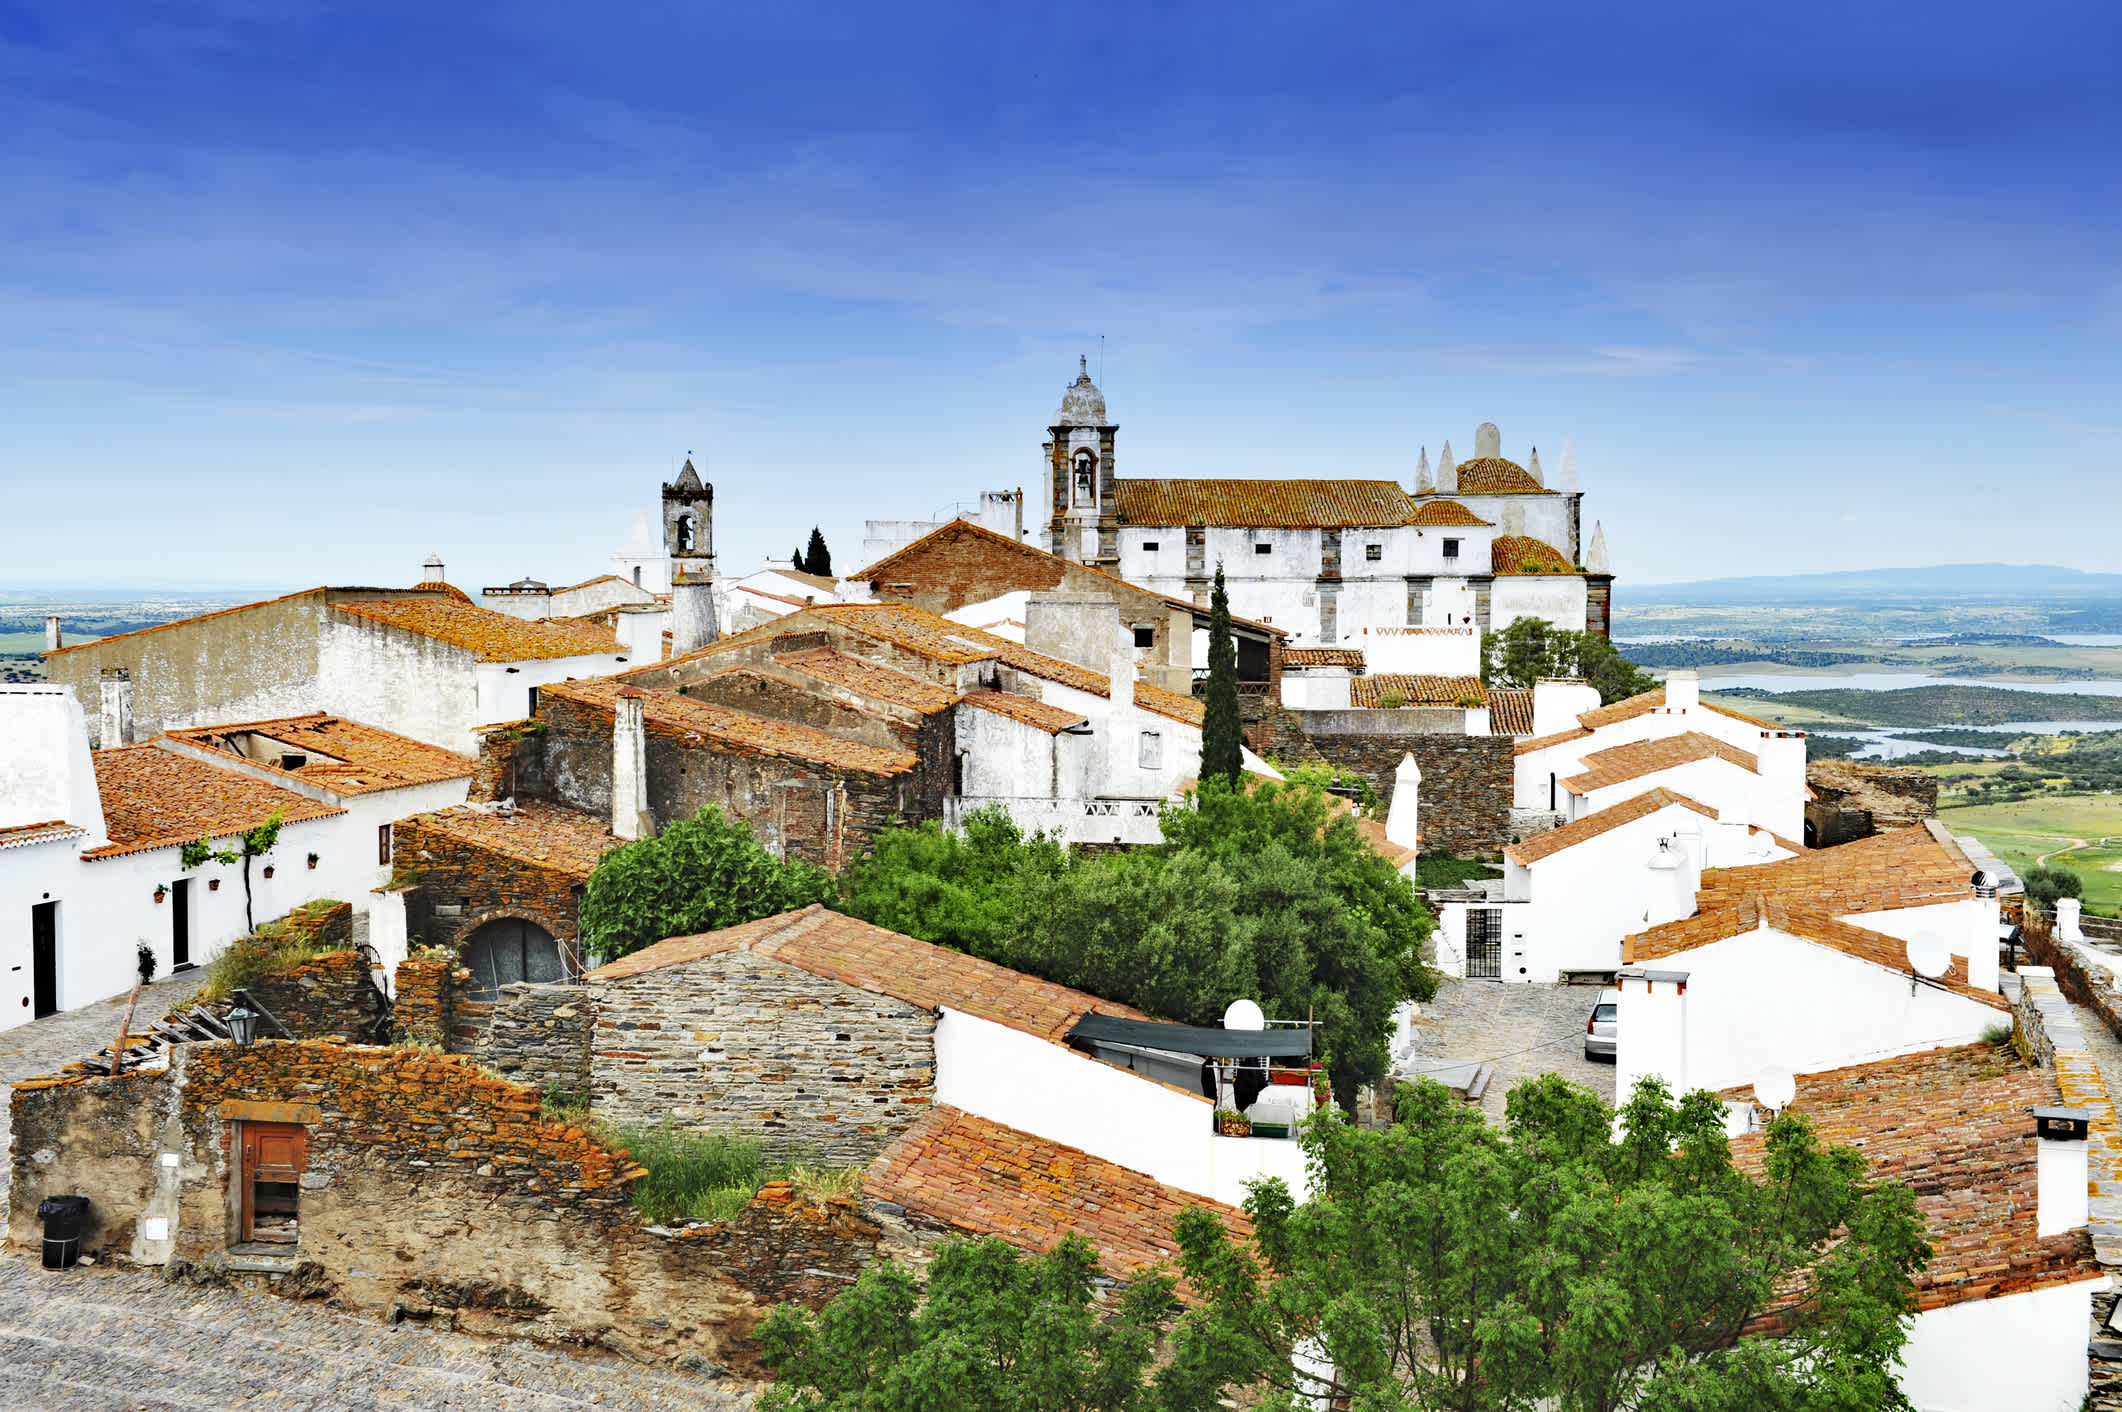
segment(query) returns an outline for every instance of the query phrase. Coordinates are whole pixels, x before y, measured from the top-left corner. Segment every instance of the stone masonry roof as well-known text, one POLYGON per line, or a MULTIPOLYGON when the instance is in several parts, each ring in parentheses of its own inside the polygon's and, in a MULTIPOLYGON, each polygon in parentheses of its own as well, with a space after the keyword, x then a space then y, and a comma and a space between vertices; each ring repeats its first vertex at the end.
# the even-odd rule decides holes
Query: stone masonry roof
POLYGON ((1175 692, 1148 682, 1138 682, 1134 684, 1133 701, 1138 708, 1198 728, 1205 722, 1205 704, 1188 695, 1175 692))
POLYGON ((1700 888, 1706 903, 1733 894, 1763 894, 1838 915, 1938 904, 1972 898, 1973 865, 1948 835, 1941 839, 1924 826, 1881 833, 1836 847, 1806 851, 1798 857, 1755 866, 1705 870, 1700 888))
POLYGON ((614 635, 595 629, 562 625, 548 620, 527 621, 472 605, 439 599, 347 600, 330 605, 336 611, 440 641, 473 652, 480 661, 503 662, 552 659, 619 652, 622 648, 614 635))
MULTIPOLYGON (((1623 941, 1623 958, 1629 965, 1661 960, 1766 926, 1912 978, 1915 974, 1908 963, 1905 941, 1839 920, 1830 912, 1756 894, 1729 898, 1694 915, 1628 936, 1623 941)), ((1966 961, 1958 958, 1935 984, 2003 1012, 2011 1008, 2001 995, 1969 984, 1966 961)))
POLYGON ((930 715, 949 709, 959 699, 949 689, 880 664, 822 648, 777 655, 772 659, 778 664, 855 692, 930 715))
POLYGON ((1351 707, 1381 708, 1385 697, 1396 694, 1408 706, 1458 706, 1470 700, 1480 706, 1487 703, 1487 690, 1477 675, 1454 676, 1396 673, 1386 673, 1355 678, 1350 681, 1351 707))
POLYGON ((1398 484, 1390 480, 1115 479, 1116 507, 1124 523, 1142 527, 1305 528, 1382 528, 1413 524, 1418 506, 1398 484))
MULTIPOLYGON (((807 760, 833 767, 884 776, 907 773, 919 765, 918 757, 907 752, 872 746, 815 728, 753 715, 738 710, 693 699, 665 687, 643 692, 643 720, 649 731, 682 739, 694 735, 725 751, 752 752, 807 760)), ((551 684, 540 689, 543 697, 574 701, 610 713, 625 682, 614 677, 551 684)))
POLYGON ((1529 687, 1505 687, 1489 686, 1487 690, 1491 733, 1518 736, 1530 735, 1533 727, 1534 689, 1529 687))
POLYGON ((1139 1011, 876 926, 816 905, 706 934, 666 939, 592 971, 591 979, 616 980, 741 949, 773 957, 807 972, 930 1010, 947 1007, 1058 1043, 1087 1012, 1146 1019, 1139 1011))
POLYGON ((1126 1279, 1144 1268, 1176 1264, 1175 1221, 1188 1207, 1206 1207, 1242 1240, 1251 1234, 1251 1221, 1238 1209, 1164 1184, 1152 1177, 1069 1146, 1044 1139, 947 1106, 936 1107, 878 1156, 864 1175, 866 1195, 893 1202, 973 1236, 997 1236, 1029 1251, 1044 1253, 1072 1231, 1083 1235, 1097 1251, 1101 1269, 1111 1278, 1126 1279))
POLYGON ((1587 754, 1583 759, 1586 771, 1561 781, 1563 787, 1578 795, 1701 760, 1716 758, 1758 774, 1758 757, 1698 731, 1676 735, 1628 743, 1587 754))
POLYGON ((1660 787, 1545 832, 1504 849, 1505 857, 1523 867, 1672 805, 1688 808, 1712 820, 1719 818, 1718 811, 1676 791, 1660 787))
POLYGON ((1482 519, 1471 510, 1456 500, 1426 498, 1407 523, 1423 527, 1489 527, 1493 523, 1482 519))
POLYGON ((984 690, 967 692, 962 698, 963 703, 1041 730, 1049 734, 1056 734, 1086 722, 1087 718, 1079 713, 1052 706, 1018 694, 984 690))
POLYGON ((543 800, 523 800, 508 810, 482 805, 463 805, 413 816, 405 822, 469 843, 498 855, 586 880, 603 854, 624 843, 609 832, 607 819, 543 800))
POLYGON ((228 725, 169 730, 168 738, 226 754, 251 765, 319 785, 339 795, 354 795, 472 776, 477 762, 470 757, 369 725, 319 713, 301 716, 228 725), (291 770, 282 768, 280 751, 255 759, 238 749, 232 739, 247 735, 261 736, 307 758, 306 764, 291 770))
MULTIPOLYGON (((1902 1183, 1912 1191, 1935 1251, 1927 1269, 1915 1277, 1917 1307, 1928 1310, 2100 1277, 2087 1232, 2083 1227, 2048 1237, 2038 1236, 2037 1145, 2030 1108, 2059 1102, 2054 1072, 2023 1067, 2008 1050, 1976 1044, 1939 1049, 1799 1077, 1792 1110, 1809 1118, 1822 1142, 1856 1148, 1867 1158, 1872 1178, 1902 1183)), ((1755 1131, 1732 1140, 1733 1156, 1741 1168, 1758 1173, 1766 1164, 1766 1135, 1755 1131)), ((1750 1087, 1740 1087, 1721 1096, 1752 1097, 1750 1087)))
POLYGON ((344 814, 344 810, 252 777, 145 743, 95 751, 92 758, 110 842, 82 855, 93 860, 176 845, 202 838, 225 838, 260 825, 277 811, 290 823, 344 814))

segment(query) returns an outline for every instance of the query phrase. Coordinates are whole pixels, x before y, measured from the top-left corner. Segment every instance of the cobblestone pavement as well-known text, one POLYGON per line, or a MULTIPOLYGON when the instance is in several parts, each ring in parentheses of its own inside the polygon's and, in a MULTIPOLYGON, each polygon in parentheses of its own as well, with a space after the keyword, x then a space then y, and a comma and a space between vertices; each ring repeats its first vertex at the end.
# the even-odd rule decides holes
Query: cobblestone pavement
MULTIPOLYGON (((2073 1004, 2071 1008, 2084 1034, 2087 1047, 2093 1056, 2111 1100, 2122 1093, 2122 1043, 2108 1029, 2097 1013, 2088 1006, 2073 1004)), ((2122 1104, 2118 1104, 2118 1111, 2122 1111, 2122 1104)))
POLYGON ((1417 1050, 1427 1057, 1487 1062, 1494 1074, 1481 1105, 1493 1122, 1502 1122, 1506 1093, 1519 1080, 1553 1071, 1596 1090, 1610 1103, 1614 1096, 1614 1067, 1610 1062, 1585 1059, 1581 1039, 1599 989, 1589 986, 1533 985, 1445 979, 1433 1001, 1419 1006, 1414 1022, 1420 1033, 1417 1050))
POLYGON ((546 1412, 593 1407, 638 1412, 735 1412, 751 1406, 752 1385, 634 1364, 607 1354, 571 1354, 529 1343, 372 1322, 263 1294, 167 1286, 151 1274, 103 1267, 51 1273, 20 1253, 0 1254, 0 1406, 15 1412, 163 1412, 167 1409, 273 1408, 277 1412, 366 1412, 370 1409, 495 1409, 499 1412, 546 1412))

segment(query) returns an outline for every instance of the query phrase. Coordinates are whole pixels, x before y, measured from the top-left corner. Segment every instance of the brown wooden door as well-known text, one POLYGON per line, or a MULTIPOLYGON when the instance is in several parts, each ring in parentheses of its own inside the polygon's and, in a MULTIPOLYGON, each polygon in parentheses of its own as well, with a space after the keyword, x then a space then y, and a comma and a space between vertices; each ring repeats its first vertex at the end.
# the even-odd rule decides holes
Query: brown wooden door
POLYGON ((296 1244, 300 1178, 306 1167, 306 1128, 298 1124, 247 1122, 242 1125, 243 1240, 283 1244, 296 1244))

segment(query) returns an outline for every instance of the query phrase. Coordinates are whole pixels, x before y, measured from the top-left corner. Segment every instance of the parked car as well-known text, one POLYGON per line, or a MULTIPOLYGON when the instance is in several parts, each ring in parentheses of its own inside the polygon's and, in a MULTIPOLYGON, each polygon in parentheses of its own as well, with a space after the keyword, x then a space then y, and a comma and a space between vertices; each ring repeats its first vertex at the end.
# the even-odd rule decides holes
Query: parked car
POLYGON ((1613 1060, 1616 1056, 1617 1013, 1619 993, 1617 989, 1601 989, 1587 1023, 1584 1045, 1585 1058, 1613 1060))

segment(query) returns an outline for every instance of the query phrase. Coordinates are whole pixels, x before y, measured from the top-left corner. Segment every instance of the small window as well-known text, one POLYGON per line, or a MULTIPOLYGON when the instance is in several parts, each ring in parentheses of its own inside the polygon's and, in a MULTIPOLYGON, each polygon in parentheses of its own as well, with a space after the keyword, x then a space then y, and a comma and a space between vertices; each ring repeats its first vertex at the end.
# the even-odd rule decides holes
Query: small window
POLYGON ((1156 553, 1159 549, 1159 541, 1144 541, 1141 546, 1143 552, 1150 553, 1156 553))
POLYGON ((1448 559, 1454 559, 1459 556, 1461 540, 1454 538, 1447 538, 1442 541, 1442 548, 1443 556, 1448 559))
POLYGON ((1272 553, 1273 548, 1272 543, 1263 543, 1254 544, 1254 552, 1258 555, 1268 555, 1272 553))
POLYGON ((378 865, 389 865, 392 860, 392 827, 389 823, 377 826, 378 865))
POLYGON ((526 717, 536 717, 539 703, 539 689, 535 686, 528 688, 527 699, 526 717))
POLYGON ((1133 645, 1137 648, 1152 648, 1155 644, 1155 630, 1153 626, 1138 626, 1132 627, 1133 645))
POLYGON ((632 581, 635 587, 640 587, 642 583, 642 568, 639 564, 632 567, 632 581))
POLYGON ((1145 731, 1140 733, 1139 744, 1139 766, 1144 769, 1160 769, 1162 761, 1161 740, 1161 732, 1145 731))
POLYGON ((1382 560, 1382 544, 1366 544, 1365 549, 1365 560, 1373 562, 1382 560))

